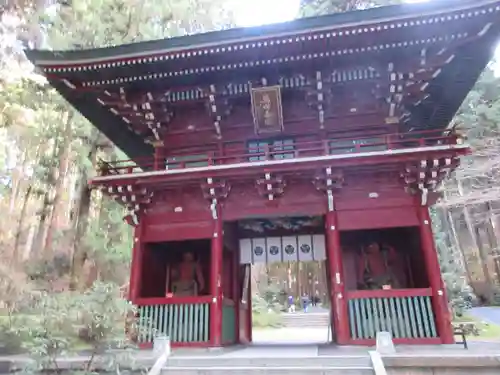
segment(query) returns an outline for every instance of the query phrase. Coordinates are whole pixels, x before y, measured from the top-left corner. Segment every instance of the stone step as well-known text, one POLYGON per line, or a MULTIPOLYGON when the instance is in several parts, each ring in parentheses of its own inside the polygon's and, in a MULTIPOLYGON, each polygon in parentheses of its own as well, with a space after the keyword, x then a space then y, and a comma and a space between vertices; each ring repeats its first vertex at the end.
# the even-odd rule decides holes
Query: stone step
POLYGON ((307 317, 287 316, 283 316, 282 319, 283 321, 298 322, 302 322, 306 323, 311 322, 322 322, 326 323, 330 320, 329 316, 317 316, 307 317))
POLYGON ((198 368, 176 367, 170 367, 170 366, 163 369, 161 373, 163 375, 219 375, 223 374, 232 375, 313 375, 374 375, 374 372, 372 368, 359 368, 325 367, 318 366, 312 367, 271 367, 267 366, 259 367, 204 367, 198 368))
POLYGON ((234 357, 229 355, 227 356, 211 356, 191 357, 173 356, 168 359, 167 364, 168 367, 196 368, 207 367, 222 367, 240 368, 254 367, 258 368, 263 367, 293 367, 291 368, 320 367, 351 368, 372 368, 371 361, 369 355, 359 356, 326 356, 304 357, 297 356, 285 357, 234 357))
POLYGON ((330 323, 330 318, 329 314, 320 313, 289 313, 287 314, 283 314, 282 318, 282 322, 283 326, 288 327, 328 327, 330 323))

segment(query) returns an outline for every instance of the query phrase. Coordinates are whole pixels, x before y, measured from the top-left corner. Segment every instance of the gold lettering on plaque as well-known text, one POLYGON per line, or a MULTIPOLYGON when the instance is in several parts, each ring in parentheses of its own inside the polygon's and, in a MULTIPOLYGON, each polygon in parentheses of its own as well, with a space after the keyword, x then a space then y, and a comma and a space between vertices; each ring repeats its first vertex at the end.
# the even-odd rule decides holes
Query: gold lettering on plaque
POLYGON ((279 132, 283 131, 283 116, 280 86, 265 86, 267 87, 252 88, 251 93, 251 97, 252 111, 256 133, 279 132))

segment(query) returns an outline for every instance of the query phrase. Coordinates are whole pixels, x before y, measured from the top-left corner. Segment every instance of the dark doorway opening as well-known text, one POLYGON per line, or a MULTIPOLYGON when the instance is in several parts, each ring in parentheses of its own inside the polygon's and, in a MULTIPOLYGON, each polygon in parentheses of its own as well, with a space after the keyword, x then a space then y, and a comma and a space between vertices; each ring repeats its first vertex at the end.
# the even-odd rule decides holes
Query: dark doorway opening
POLYGON ((175 283, 180 277, 179 273, 182 264, 185 260, 186 254, 190 252, 193 264, 192 271, 192 276, 197 285, 197 295, 207 295, 209 291, 207 283, 209 279, 210 269, 210 253, 211 243, 210 239, 204 239, 200 240, 176 241, 169 242, 149 243, 145 245, 142 261, 140 298, 157 297, 164 297, 170 294, 175 295, 175 283), (199 274, 197 274, 197 268, 199 268, 199 274))
POLYGON ((398 227, 400 228, 377 229, 346 231, 341 232, 341 242, 345 273, 345 282, 347 290, 380 289, 384 287, 394 289, 425 288, 429 287, 425 264, 421 253, 420 234, 418 227, 398 227))

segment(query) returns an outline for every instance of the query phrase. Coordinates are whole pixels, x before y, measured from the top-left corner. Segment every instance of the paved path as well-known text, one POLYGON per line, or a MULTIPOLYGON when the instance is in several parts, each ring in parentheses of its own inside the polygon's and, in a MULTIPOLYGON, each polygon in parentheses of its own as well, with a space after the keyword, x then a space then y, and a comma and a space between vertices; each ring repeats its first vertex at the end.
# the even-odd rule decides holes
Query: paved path
POLYGON ((252 334, 253 342, 256 344, 285 344, 289 345, 294 344, 323 344, 332 339, 328 337, 328 327, 316 327, 307 328, 288 328, 266 329, 254 329, 252 334))
POLYGON ((500 325, 500 307, 476 307, 469 310, 469 314, 478 319, 480 319, 492 324, 500 325))

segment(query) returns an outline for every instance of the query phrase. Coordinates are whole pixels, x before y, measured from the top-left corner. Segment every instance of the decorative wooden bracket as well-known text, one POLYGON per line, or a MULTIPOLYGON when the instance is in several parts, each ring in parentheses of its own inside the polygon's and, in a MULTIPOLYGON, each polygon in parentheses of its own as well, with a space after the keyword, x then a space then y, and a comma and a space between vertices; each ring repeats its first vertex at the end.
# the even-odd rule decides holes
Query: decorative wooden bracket
POLYGON ((324 168, 326 169, 315 176, 313 183, 317 190, 321 191, 326 193, 328 200, 328 211, 334 211, 335 207, 334 206, 333 191, 336 189, 340 189, 344 184, 344 179, 342 171, 333 171, 331 167, 324 168))
POLYGON ((444 157, 428 160, 424 159, 417 164, 407 165, 401 175, 406 191, 412 195, 420 195, 421 199, 421 205, 425 206, 428 204, 429 194, 435 192, 442 181, 447 178, 450 172, 459 166, 459 159, 456 157, 444 157))
POLYGON ((271 201, 276 197, 280 196, 284 193, 284 189, 286 185, 285 180, 280 176, 272 176, 271 173, 265 173, 264 178, 260 178, 256 180, 256 186, 258 193, 262 196, 267 196, 268 200, 271 201))
POLYGON ((223 180, 218 180, 216 181, 212 178, 207 178, 206 182, 202 183, 201 187, 204 198, 210 201, 210 209, 214 220, 218 218, 217 211, 217 206, 222 200, 226 199, 230 192, 231 188, 230 184, 223 180))
POLYGON ((331 83, 329 78, 325 79, 324 74, 320 71, 316 71, 315 79, 315 83, 313 87, 310 86, 306 88, 306 100, 309 106, 316 109, 318 113, 318 118, 320 126, 320 129, 324 129, 325 113, 325 106, 329 101, 331 94, 330 90, 331 88, 331 83))
POLYGON ((119 87, 118 93, 106 90, 104 95, 98 98, 98 102, 109 110, 113 114, 120 117, 126 123, 129 130, 146 137, 147 142, 160 141, 163 136, 164 128, 170 121, 172 114, 164 100, 169 94, 168 92, 156 93, 149 92, 141 93, 132 93, 128 91, 123 87, 119 87))
POLYGON ((217 137, 221 138, 221 132, 220 123, 222 119, 222 118, 219 112, 216 101, 216 95, 217 91, 215 85, 210 85, 210 89, 208 99, 209 97, 209 103, 210 111, 217 137))
POLYGON ((103 190, 116 201, 125 206, 129 212, 124 216, 123 220, 129 224, 135 226, 139 225, 140 218, 147 208, 147 206, 151 203, 153 196, 153 192, 148 191, 146 188, 138 188, 133 185, 119 185, 117 186, 109 186, 106 188, 102 187, 103 190))

